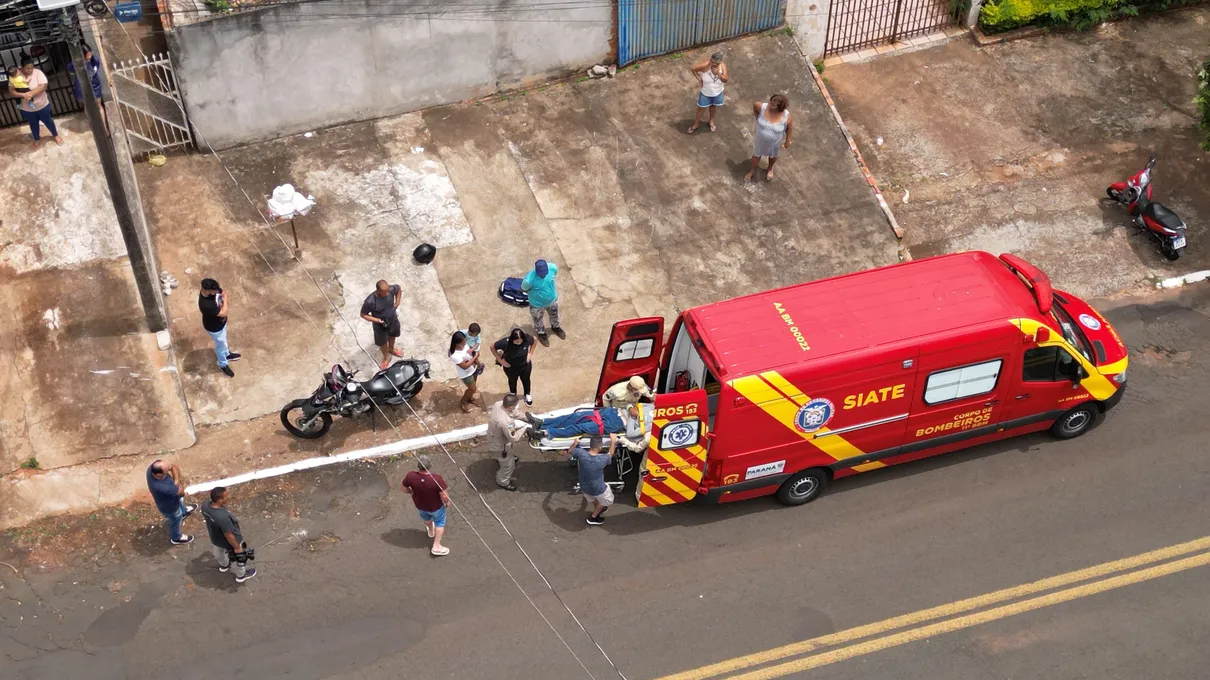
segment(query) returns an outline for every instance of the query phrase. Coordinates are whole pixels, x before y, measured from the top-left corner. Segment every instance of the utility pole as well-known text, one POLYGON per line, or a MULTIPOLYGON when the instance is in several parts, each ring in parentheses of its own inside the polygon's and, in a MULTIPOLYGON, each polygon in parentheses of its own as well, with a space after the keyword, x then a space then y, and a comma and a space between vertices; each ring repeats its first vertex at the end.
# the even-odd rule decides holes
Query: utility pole
POLYGON ((79 16, 74 6, 62 10, 65 25, 71 28, 68 41, 78 83, 80 87, 84 106, 106 181, 119 228, 123 238, 149 330, 154 333, 167 329, 167 321, 158 297, 159 291, 148 257, 136 232, 129 202, 117 164, 117 159, 113 143, 106 129, 97 100, 93 95, 92 84, 80 44, 82 36, 79 30, 79 16))

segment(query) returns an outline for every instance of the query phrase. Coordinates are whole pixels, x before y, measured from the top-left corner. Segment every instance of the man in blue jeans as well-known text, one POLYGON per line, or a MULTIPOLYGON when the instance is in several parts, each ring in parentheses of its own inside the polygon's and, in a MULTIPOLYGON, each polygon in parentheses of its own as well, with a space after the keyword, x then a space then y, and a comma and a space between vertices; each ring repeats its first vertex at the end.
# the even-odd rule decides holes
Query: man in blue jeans
POLYGON ((157 508, 168 521, 168 532, 171 543, 175 545, 183 545, 193 542, 194 536, 181 533, 181 522, 198 508, 197 504, 187 505, 184 501, 185 487, 182 475, 178 466, 157 459, 148 468, 146 474, 148 487, 157 508))
POLYGON ((242 355, 230 352, 227 341, 228 300, 217 281, 212 278, 204 278, 201 283, 198 305, 202 315, 203 326, 214 342, 216 356, 219 368, 227 377, 234 377, 234 372, 229 366, 229 362, 238 360, 242 355))

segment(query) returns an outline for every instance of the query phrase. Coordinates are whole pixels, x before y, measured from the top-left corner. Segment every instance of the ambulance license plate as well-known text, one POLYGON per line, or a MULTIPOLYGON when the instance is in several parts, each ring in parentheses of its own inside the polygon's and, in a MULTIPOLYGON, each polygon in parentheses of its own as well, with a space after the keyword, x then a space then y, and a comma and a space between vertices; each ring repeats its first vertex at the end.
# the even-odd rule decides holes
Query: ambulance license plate
POLYGON ((1186 246, 1186 237, 1177 237, 1173 239, 1173 249, 1182 248, 1186 246))

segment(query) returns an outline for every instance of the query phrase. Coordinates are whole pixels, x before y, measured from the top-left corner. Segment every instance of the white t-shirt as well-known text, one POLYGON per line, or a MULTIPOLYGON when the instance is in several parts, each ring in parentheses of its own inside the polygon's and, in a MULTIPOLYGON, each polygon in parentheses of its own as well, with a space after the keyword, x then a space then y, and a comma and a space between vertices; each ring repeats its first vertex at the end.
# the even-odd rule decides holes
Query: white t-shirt
POLYGON ((473 357, 472 353, 466 349, 461 350, 456 350, 450 357, 451 362, 455 364, 457 378, 462 379, 474 375, 476 371, 476 366, 472 363, 469 368, 463 368, 458 365, 472 359, 473 357))
POLYGON ((709 70, 701 73, 702 79, 702 83, 701 93, 708 97, 713 97, 721 94, 724 90, 724 84, 719 75, 709 70))

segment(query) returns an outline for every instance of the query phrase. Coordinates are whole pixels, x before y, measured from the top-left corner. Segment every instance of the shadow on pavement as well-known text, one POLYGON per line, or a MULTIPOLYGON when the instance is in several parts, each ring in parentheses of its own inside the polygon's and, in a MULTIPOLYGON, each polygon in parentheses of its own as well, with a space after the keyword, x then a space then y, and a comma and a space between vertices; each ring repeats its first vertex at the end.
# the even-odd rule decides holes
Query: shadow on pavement
POLYGON ((396 528, 385 532, 381 536, 382 540, 389 544, 400 548, 409 549, 426 550, 431 547, 433 539, 429 538, 425 530, 421 529, 408 529, 396 528))
POLYGON ((238 591, 239 587, 230 571, 226 573, 220 572, 216 562, 209 550, 205 550, 189 561, 186 573, 193 581, 195 585, 208 589, 233 593, 238 591))

